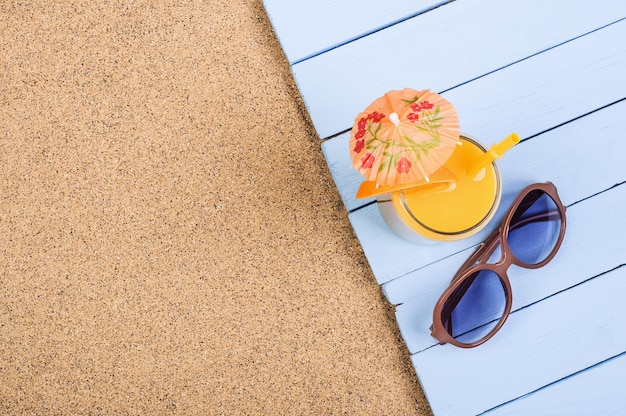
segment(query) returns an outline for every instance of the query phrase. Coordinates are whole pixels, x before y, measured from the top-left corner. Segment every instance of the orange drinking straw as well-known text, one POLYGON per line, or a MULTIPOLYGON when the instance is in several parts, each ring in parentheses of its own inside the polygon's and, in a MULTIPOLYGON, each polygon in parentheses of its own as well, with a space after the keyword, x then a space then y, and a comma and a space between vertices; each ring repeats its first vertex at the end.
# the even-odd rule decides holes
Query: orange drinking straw
POLYGON ((512 133, 500 142, 491 146, 489 150, 475 160, 467 167, 466 172, 470 177, 476 177, 481 171, 486 166, 502 156, 507 151, 521 141, 517 133, 512 133))
POLYGON ((364 198, 376 196, 388 193, 403 191, 409 189, 414 191, 419 189, 422 192, 427 193, 442 192, 453 188, 456 182, 453 178, 446 180, 437 180, 422 184, 417 185, 402 185, 392 186, 378 185, 373 181, 365 181, 360 185, 355 198, 364 198))
POLYGON ((415 191, 419 189, 421 192, 428 193, 443 192, 454 188, 456 184, 457 180, 456 176, 448 169, 444 165, 430 176, 428 181, 422 181, 415 183, 391 185, 382 185, 378 184, 374 181, 365 181, 361 183, 356 195, 357 198, 364 198, 378 196, 384 194, 409 190, 415 191))

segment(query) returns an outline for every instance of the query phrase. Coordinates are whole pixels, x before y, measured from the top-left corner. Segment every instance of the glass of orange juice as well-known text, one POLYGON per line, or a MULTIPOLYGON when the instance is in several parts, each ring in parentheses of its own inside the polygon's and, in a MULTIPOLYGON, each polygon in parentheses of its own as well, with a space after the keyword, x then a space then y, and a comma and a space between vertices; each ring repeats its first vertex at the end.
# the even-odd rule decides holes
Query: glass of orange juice
POLYGON ((468 174, 468 166, 488 151, 477 140, 465 134, 461 134, 460 139, 452 155, 443 166, 454 178, 445 187, 411 188, 379 195, 377 199, 379 209, 387 225, 398 235, 412 242, 454 241, 471 236, 486 226, 497 210, 502 194, 501 176, 494 160, 476 173, 468 174))

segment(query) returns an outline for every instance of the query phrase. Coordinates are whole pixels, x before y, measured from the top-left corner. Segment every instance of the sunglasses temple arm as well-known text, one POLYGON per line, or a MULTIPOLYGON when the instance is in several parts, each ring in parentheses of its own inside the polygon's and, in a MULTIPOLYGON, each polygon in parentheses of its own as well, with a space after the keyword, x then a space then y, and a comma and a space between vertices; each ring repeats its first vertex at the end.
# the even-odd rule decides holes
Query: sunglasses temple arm
POLYGON ((536 222, 544 221, 548 221, 552 219, 560 219, 560 214, 559 210, 552 210, 550 211, 541 213, 521 219, 516 222, 510 226, 510 230, 514 230, 528 224, 536 222))
MULTIPOLYGON (((501 237, 501 226, 493 232, 482 244, 480 248, 467 260, 461 268, 463 270, 477 263, 485 263, 493 253, 500 243, 501 237)), ((551 210, 551 211, 540 213, 517 221, 516 223, 509 225, 510 229, 508 230, 514 230, 528 224, 543 221, 547 221, 560 218, 560 214, 559 210, 551 210)))
MULTIPOLYGON (((501 237, 500 227, 493 232, 468 259, 463 264, 459 269, 452 280, 451 284, 458 280, 467 269, 477 264, 486 262, 500 243, 500 235, 501 237)), ((520 220, 515 223, 510 225, 510 229, 513 230, 533 222, 546 221, 560 216, 560 212, 557 210, 550 211, 534 215, 520 220)))

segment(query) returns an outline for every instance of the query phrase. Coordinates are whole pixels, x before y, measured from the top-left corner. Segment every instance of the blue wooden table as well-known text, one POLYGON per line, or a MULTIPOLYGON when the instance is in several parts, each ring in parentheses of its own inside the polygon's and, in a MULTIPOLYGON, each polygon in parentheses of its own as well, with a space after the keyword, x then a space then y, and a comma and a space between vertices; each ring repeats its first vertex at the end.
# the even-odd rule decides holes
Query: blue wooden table
POLYGON ((264 0, 265 8, 287 57, 300 92, 321 140, 322 148, 355 232, 386 298, 396 306, 397 321, 421 383, 435 415, 491 414, 626 414, 626 243, 626 0, 529 0, 521 1, 499 0, 394 0, 383 2, 356 0, 264 0), (502 204, 491 225, 476 235, 460 242, 419 245, 400 239, 387 228, 374 201, 354 198, 363 177, 350 167, 349 132, 357 114, 387 90, 407 88, 436 90, 456 106, 462 130, 489 146, 516 130, 523 140, 499 162, 504 184, 502 204), (534 271, 513 266, 509 271, 513 292, 513 312, 500 332, 483 346, 468 350, 439 344, 429 335, 433 306, 458 268, 479 243, 497 226, 513 198, 528 183, 554 181, 567 208, 568 230, 557 257, 546 267, 534 271))

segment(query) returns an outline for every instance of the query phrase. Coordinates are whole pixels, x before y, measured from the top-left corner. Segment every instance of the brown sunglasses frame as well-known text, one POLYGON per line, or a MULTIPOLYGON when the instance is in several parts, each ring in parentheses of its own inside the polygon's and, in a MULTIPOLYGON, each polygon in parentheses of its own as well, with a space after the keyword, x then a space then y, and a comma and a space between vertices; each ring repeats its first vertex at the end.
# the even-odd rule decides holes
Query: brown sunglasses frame
POLYGON ((431 328, 431 335, 438 340, 440 344, 448 343, 463 348, 471 348, 482 344, 494 336, 504 324, 510 313, 512 306, 512 292, 510 282, 507 273, 508 268, 513 264, 526 268, 535 269, 542 267, 551 261, 559 250, 565 234, 566 222, 565 208, 558 195, 555 185, 550 182, 529 185, 522 190, 510 207, 501 224, 463 264, 437 302, 433 312, 433 324, 431 328), (463 282, 479 270, 491 270, 499 276, 505 290, 506 302, 505 309, 502 316, 497 324, 487 335, 475 342, 466 344, 458 341, 452 337, 444 327, 441 317, 445 303, 463 282), (527 264, 516 258, 509 248, 507 236, 513 216, 526 196, 536 190, 542 191, 553 199, 557 206, 562 223, 557 241, 551 252, 542 262, 535 264, 527 264), (502 255, 496 263, 485 263, 500 244, 502 255))

